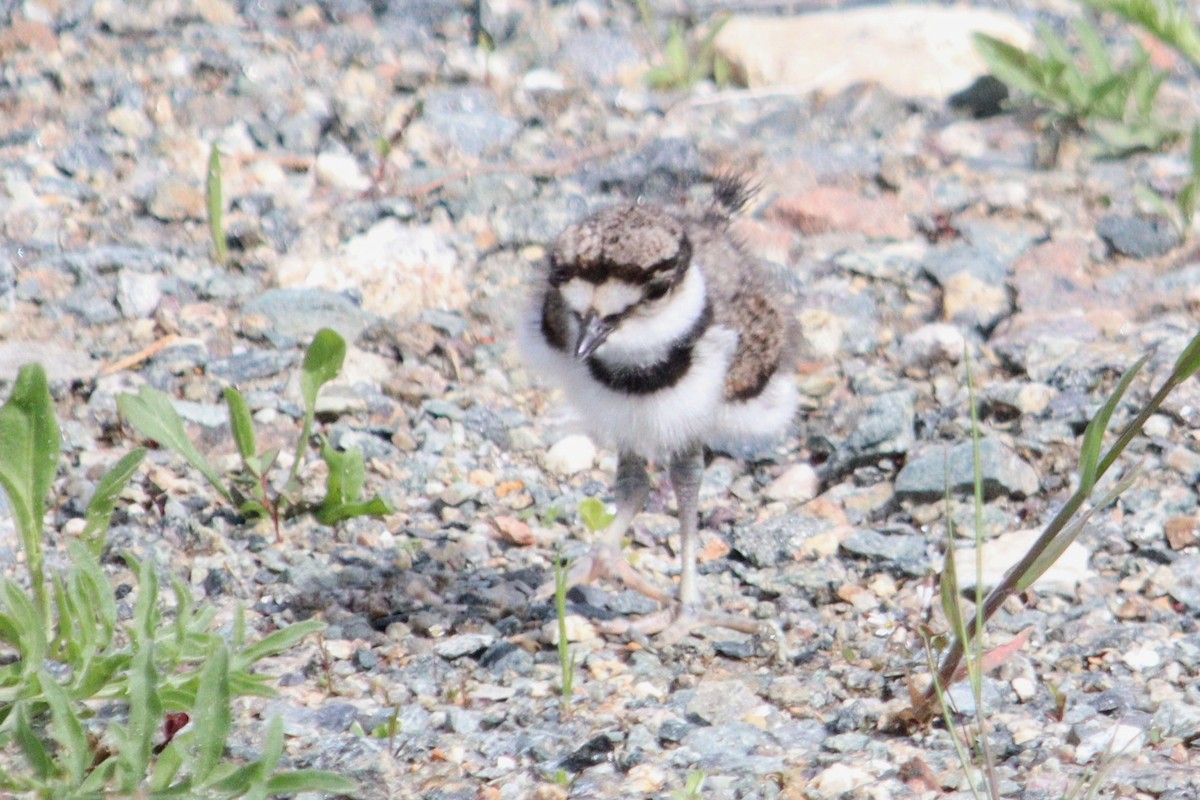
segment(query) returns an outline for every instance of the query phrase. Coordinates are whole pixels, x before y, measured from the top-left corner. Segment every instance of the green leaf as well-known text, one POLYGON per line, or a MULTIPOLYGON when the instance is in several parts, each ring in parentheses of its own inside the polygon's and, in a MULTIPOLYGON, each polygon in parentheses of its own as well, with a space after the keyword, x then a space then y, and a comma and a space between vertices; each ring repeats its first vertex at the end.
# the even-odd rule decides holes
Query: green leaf
POLYGON ((198 783, 206 783, 222 759, 232 720, 228 677, 229 651, 221 642, 212 649, 202 671, 196 697, 191 738, 196 744, 196 754, 193 764, 193 773, 198 783))
POLYGON ((85 526, 80 538, 97 557, 102 552, 106 535, 117 500, 147 452, 145 448, 137 448, 126 455, 107 471, 98 484, 87 509, 85 526))
POLYGON ((315 408, 316 399, 320 388, 338 375, 342 368, 347 350, 345 340, 333 330, 325 328, 317 332, 304 357, 300 382, 302 394, 307 411, 311 414, 315 408))
POLYGON ((1098 78, 1103 79, 1113 75, 1114 69, 1107 48, 1101 39, 1095 27, 1084 17, 1080 17, 1077 21, 1075 26, 1081 49, 1085 56, 1092 70, 1098 78))
POLYGON ((365 516, 380 518, 392 514, 394 510, 382 497, 376 496, 369 500, 335 505, 323 505, 315 515, 316 519, 324 525, 333 526, 349 519, 365 516))
MULTIPOLYGON (((128 676, 129 721, 126 739, 118 754, 122 768, 122 792, 133 792, 146 774, 151 759, 154 736, 161 721, 163 709, 158 687, 159 677, 155 662, 155 645, 152 626, 149 630, 143 627, 134 639, 134 652, 128 676)), ((157 579, 148 559, 143 567, 139 582, 141 595, 137 604, 139 610, 153 605, 157 597, 157 579)), ((154 615, 144 611, 134 616, 142 625, 151 625, 154 615)))
POLYGON ((586 527, 593 533, 604 529, 615 519, 615 515, 608 513, 603 503, 598 498, 590 497, 583 500, 579 506, 579 515, 586 527))
POLYGON ((324 328, 317 332, 304 357, 300 379, 301 392, 305 411, 302 429, 296 445, 295 456, 288 480, 289 486, 294 482, 299 470, 303 454, 308 445, 315 413, 315 405, 320 388, 335 377, 341 371, 346 353, 346 345, 344 339, 332 329, 324 328))
POLYGON ((1150 354, 1144 355, 1125 372, 1105 403, 1092 419, 1085 430, 1081 447, 1080 460, 1080 492, 1086 496, 1091 490, 1099 476, 1098 469, 1103 438, 1108 428, 1112 415, 1137 374, 1149 359, 1150 354))
POLYGON ((1200 334, 1197 334, 1187 345, 1174 364, 1170 380, 1176 383, 1180 383, 1195 374, 1200 368, 1200 334))
POLYGON ((329 772, 314 770, 294 770, 273 775, 268 782, 268 793, 272 795, 279 794, 293 794, 303 792, 321 792, 341 794, 354 794, 358 788, 355 782, 341 776, 329 772))
POLYGON ((326 495, 324 502, 324 506, 336 506, 355 502, 360 500, 365 479, 365 467, 362 453, 357 450, 338 451, 326 440, 322 440, 320 455, 328 467, 326 495))
POLYGON ((218 264, 224 265, 228 259, 228 244, 223 225, 223 201, 222 170, 219 150, 215 142, 211 147, 207 170, 206 191, 206 206, 210 231, 215 251, 214 257, 218 264))
POLYGON ((166 394, 148 385, 143 385, 140 389, 138 395, 124 394, 118 397, 118 408, 129 424, 143 436, 176 451, 201 473, 226 501, 232 505, 232 499, 215 470, 205 457, 198 451, 184 430, 182 421, 166 394))
POLYGON ((44 745, 38 738, 30 725, 28 711, 28 703, 23 701, 16 704, 15 713, 15 736, 17 743, 33 771, 36 778, 42 781, 48 780, 58 772, 56 765, 51 758, 44 745))
POLYGON ((234 661, 237 669, 242 669, 264 658, 289 650, 307 636, 325 629, 326 624, 314 618, 292 624, 271 633, 236 655, 234 661))
POLYGON ((47 654, 49 633, 37 606, 19 585, 5 578, 0 586, 4 606, 8 612, 8 618, 17 631, 19 653, 23 662, 36 668, 41 665, 47 654))
POLYGON ((1041 76, 1043 65, 1037 57, 1002 40, 981 33, 977 33, 972 36, 976 49, 993 76, 1010 87, 1037 97, 1043 97, 1045 93, 1045 82, 1041 76))
POLYGON ((44 604, 45 592, 42 562, 42 531, 46 498, 55 474, 61 447, 61 437, 44 369, 40 365, 30 364, 21 367, 9 398, 0 409, 0 483, 8 497, 27 562, 32 583, 40 605, 44 604))
MULTIPOLYGON (((235 387, 226 387, 223 391, 223 395, 229 410, 231 430, 243 462, 249 468, 251 462, 256 460, 257 454, 256 440, 252 417, 248 406, 242 394, 235 387)), ((257 474, 256 469, 249 470, 257 474)))
POLYGON ((65 691, 43 668, 38 674, 38 681, 43 695, 50 709, 52 734, 60 749, 57 761, 64 766, 72 784, 77 785, 83 782, 87 770, 92 765, 93 757, 86 732, 65 691))
POLYGON ((183 754, 176 741, 172 740, 157 756, 155 764, 149 780, 149 788, 152 793, 159 793, 167 791, 182 767, 184 762, 183 754))

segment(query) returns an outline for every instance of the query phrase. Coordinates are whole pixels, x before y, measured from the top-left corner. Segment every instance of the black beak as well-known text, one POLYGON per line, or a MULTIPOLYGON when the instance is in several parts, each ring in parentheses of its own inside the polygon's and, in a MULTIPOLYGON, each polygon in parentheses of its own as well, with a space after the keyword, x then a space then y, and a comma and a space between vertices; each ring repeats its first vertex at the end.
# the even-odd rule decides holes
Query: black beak
POLYGON ((615 325, 598 317, 594 311, 590 311, 582 320, 580 326, 580 331, 575 348, 575 358, 580 359, 587 358, 604 342, 614 329, 615 325))

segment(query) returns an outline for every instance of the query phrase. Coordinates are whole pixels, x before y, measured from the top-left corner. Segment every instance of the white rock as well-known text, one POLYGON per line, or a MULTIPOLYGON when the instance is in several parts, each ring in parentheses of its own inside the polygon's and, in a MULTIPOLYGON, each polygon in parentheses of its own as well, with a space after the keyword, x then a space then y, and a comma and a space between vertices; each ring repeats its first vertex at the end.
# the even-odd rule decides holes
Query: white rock
POLYGON ((1156 650, 1146 647, 1139 647, 1126 652, 1122 657, 1122 661, 1132 669, 1140 671, 1155 668, 1161 663, 1161 654, 1156 650))
POLYGON ((552 446, 545 454, 544 463, 546 469, 561 476, 569 476, 592 467, 595 460, 597 451, 595 445, 587 436, 580 434, 572 434, 561 439, 552 446))
POLYGON ((955 364, 959 362, 964 354, 965 339, 959 327, 945 323, 933 323, 922 326, 903 338, 899 347, 899 355, 904 366, 926 368, 942 363, 955 364))
POLYGON ((1142 729, 1132 725, 1116 724, 1112 728, 1096 732, 1086 737, 1076 748, 1075 757, 1076 764, 1086 764, 1098 758, 1106 762, 1117 758, 1134 756, 1145 744, 1145 734, 1142 729))
POLYGON ((1022 702, 1027 702, 1033 699, 1036 695, 1036 686, 1033 680, 1023 676, 1015 678, 1011 681, 1011 686, 1014 692, 1022 702))
POLYGON ((48 381, 52 383, 94 378, 99 368, 99 363, 93 360, 87 352, 73 350, 51 343, 13 340, 0 342, 0 380, 7 382, 15 380, 21 366, 32 363, 40 363, 46 371, 48 381))
POLYGON ((864 770, 853 766, 838 763, 830 766, 817 775, 810 786, 818 798, 836 798, 851 792, 875 782, 877 778, 864 770))
POLYGON ((118 275, 117 282, 116 302, 124 317, 128 319, 142 319, 151 316, 158 307, 162 297, 158 275, 141 273, 128 269, 122 269, 118 275))
POLYGON ((715 41, 717 51, 732 63, 734 72, 751 87, 780 86, 832 94, 858 83, 877 83, 902 96, 917 96, 943 99, 964 88, 988 70, 972 44, 972 34, 981 31, 1023 48, 1031 45, 1032 36, 1014 17, 995 11, 962 7, 902 6, 890 5, 808 14, 792 18, 733 16, 722 28, 715 41))
POLYGON ((279 261, 277 275, 281 287, 303 286, 324 288, 335 291, 351 290, 362 293, 364 307, 369 311, 400 320, 410 320, 426 309, 463 309, 469 299, 457 253, 442 233, 432 227, 406 225, 391 216, 377 223, 365 232, 347 241, 336 254, 325 256, 315 255, 306 247, 279 261))
MULTIPOLYGON (((1041 529, 1029 529, 1008 533, 984 543, 983 564, 983 581, 985 588, 991 589, 1002 579, 1007 570, 1021 559, 1041 533, 1041 529)), ((1033 589, 1053 592, 1069 597, 1074 597, 1078 585, 1083 582, 1094 580, 1096 575, 1088 566, 1089 552, 1077 542, 1072 542, 1056 562, 1034 583, 1033 589)), ((972 588, 976 585, 976 550, 972 547, 960 547, 955 552, 956 566, 960 589, 964 590, 972 588)))
POLYGON ((319 183, 354 193, 363 192, 371 186, 371 180, 362 170, 357 160, 351 154, 332 152, 321 152, 316 158, 315 173, 319 183))
POLYGON ((769 499, 790 503, 802 503, 812 499, 819 493, 820 480, 814 468, 810 464, 803 463, 791 466, 787 469, 766 488, 765 494, 769 499))

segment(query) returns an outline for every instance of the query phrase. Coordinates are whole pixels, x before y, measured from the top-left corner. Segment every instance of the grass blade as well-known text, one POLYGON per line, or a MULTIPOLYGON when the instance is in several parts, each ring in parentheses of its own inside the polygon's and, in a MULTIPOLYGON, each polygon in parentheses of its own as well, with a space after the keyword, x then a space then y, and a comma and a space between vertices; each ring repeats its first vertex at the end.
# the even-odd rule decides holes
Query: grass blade
POLYGON ((1080 491, 1086 495, 1090 492, 1099 476, 1099 467, 1101 447, 1113 413, 1136 376, 1149 359, 1150 354, 1146 354, 1131 366, 1123 375, 1105 403, 1089 423, 1084 433, 1080 456, 1080 491))
POLYGON ((228 243, 223 224, 223 190, 222 169, 219 150, 215 142, 211 147, 207 169, 206 190, 206 206, 211 237, 214 245, 214 257, 218 264, 225 265, 228 260, 228 243))

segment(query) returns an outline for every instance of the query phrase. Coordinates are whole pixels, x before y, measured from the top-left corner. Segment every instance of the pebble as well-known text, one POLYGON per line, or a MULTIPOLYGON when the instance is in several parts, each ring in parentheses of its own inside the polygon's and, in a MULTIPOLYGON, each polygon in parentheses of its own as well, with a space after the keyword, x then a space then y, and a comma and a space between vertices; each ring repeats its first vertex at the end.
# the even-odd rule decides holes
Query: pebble
POLYGON ((1115 253, 1137 259, 1145 259, 1163 255, 1176 247, 1179 243, 1179 235, 1168 219, 1161 217, 1135 217, 1113 214, 1101 218, 1096 226, 1096 232, 1115 253))
POLYGON ((820 487, 820 480, 815 469, 807 464, 798 464, 790 467, 763 490, 764 495, 771 500, 795 504, 806 502, 818 494, 820 487))
POLYGON ((959 327, 946 323, 930 323, 919 328, 902 338, 900 342, 899 353, 902 365, 909 370, 916 369, 924 371, 942 364, 953 365, 959 363, 966 351, 965 339, 959 327))
POLYGON ((832 526, 829 521, 816 517, 800 514, 792 514, 757 523, 735 527, 730 538, 731 547, 740 556, 757 567, 772 567, 803 554, 805 542, 829 530, 832 526))
MULTIPOLYGON (((910 458, 896 477, 895 488, 897 497, 925 502, 934 501, 945 495, 947 481, 951 491, 958 493, 972 492, 974 484, 974 445, 968 441, 956 445, 931 447, 910 458)), ((1039 487, 1038 477, 1033 468, 1008 447, 996 439, 986 438, 979 442, 980 460, 984 497, 990 499, 1003 495, 1022 497, 1034 495, 1039 487)))
POLYGON ((571 434, 559 440, 546 451, 543 461, 546 469, 561 476, 567 477, 591 468, 595 462, 597 451, 590 438, 581 434, 571 434))
POLYGON ((477 654, 483 652, 494 643, 495 639, 493 635, 478 633, 452 635, 433 644, 433 652, 445 659, 452 661, 463 657, 477 654))
POLYGON ((975 32, 985 32, 1018 46, 1029 46, 1032 37, 1023 25, 1011 16, 990 10, 970 8, 922 8, 883 6, 842 9, 788 18, 733 16, 721 29, 715 40, 716 49, 751 88, 781 85, 831 95, 858 83, 878 83, 898 95, 943 99, 969 85, 987 70, 970 41, 975 32))
MULTIPOLYGON (((1090 552, 1076 540, 1068 545, 1064 551, 1037 581, 1033 588, 1053 592, 1066 597, 1074 596, 1079 585, 1096 580, 1096 575, 1089 567, 1090 552)), ((998 584, 1008 570, 1025 556, 1043 531, 1031 529, 1006 533, 984 543, 983 574, 983 585, 989 589, 998 584)), ((960 546, 955 549, 955 560, 959 586, 964 592, 976 586, 976 548, 960 546)))

